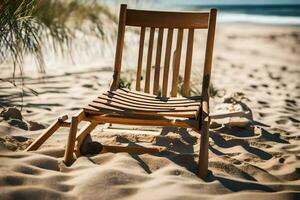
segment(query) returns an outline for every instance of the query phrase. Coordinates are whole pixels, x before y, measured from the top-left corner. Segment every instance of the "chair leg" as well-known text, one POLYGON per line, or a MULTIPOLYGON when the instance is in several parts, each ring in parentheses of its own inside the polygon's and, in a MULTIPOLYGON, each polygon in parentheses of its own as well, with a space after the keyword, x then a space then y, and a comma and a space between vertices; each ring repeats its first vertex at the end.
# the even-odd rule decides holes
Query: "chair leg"
POLYGON ((65 151, 64 157, 64 161, 67 166, 70 166, 74 160, 74 158, 73 156, 75 144, 77 131, 78 125, 81 120, 81 116, 85 113, 82 111, 80 113, 72 117, 70 130, 69 134, 65 151))
POLYGON ((88 122, 80 131, 78 134, 78 136, 76 138, 77 143, 76 145, 75 152, 77 157, 79 157, 81 155, 80 150, 80 148, 83 142, 89 133, 93 131, 96 127, 98 124, 99 123, 94 123, 88 122))
POLYGON ((201 136, 200 149, 198 166, 199 172, 198 170, 198 175, 200 178, 204 178, 207 175, 208 171, 208 155, 209 137, 209 119, 206 120, 208 121, 202 121, 201 132, 201 136))
POLYGON ((61 127, 64 125, 65 127, 67 123, 68 122, 65 122, 68 118, 68 116, 66 115, 64 115, 60 117, 48 127, 46 131, 39 136, 36 140, 29 145, 25 151, 34 151, 38 149, 51 135, 61 127), (63 124, 65 123, 65 125, 63 124))

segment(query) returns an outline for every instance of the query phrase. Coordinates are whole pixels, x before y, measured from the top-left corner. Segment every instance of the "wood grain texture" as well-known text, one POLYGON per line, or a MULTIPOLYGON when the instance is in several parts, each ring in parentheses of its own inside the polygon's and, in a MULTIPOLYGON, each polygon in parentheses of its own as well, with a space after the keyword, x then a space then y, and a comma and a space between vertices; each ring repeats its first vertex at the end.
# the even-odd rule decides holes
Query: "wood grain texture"
POLYGON ((115 116, 107 115, 89 115, 87 116, 89 121, 95 123, 112 123, 129 125, 133 125, 154 126, 167 126, 174 127, 191 128, 195 130, 198 130, 199 125, 197 120, 189 119, 159 118, 154 118, 150 116, 148 118, 135 115, 135 118, 131 117, 126 117, 114 115, 115 116))
POLYGON ((160 76, 161 60, 161 55, 163 39, 163 34, 164 30, 163 28, 159 28, 157 43, 156 54, 155 70, 154 79, 153 94, 158 95, 159 87, 160 76))
POLYGON ((213 53, 213 48, 215 32, 216 20, 217 10, 215 9, 211 9, 210 11, 208 32, 206 48, 204 68, 202 88, 202 99, 203 97, 202 105, 201 118, 200 116, 201 135, 200 148, 199 159, 198 166, 199 164, 198 172, 198 176, 202 178, 204 178, 208 173, 208 160, 209 154, 208 156, 209 136, 209 126, 210 122, 209 111, 209 86, 211 73, 211 69, 213 53))
POLYGON ((103 105, 101 104, 107 105, 112 107, 126 110, 130 110, 140 112, 148 112, 146 111, 153 112, 178 112, 193 111, 197 111, 199 106, 175 106, 163 107, 157 106, 153 107, 153 106, 142 105, 138 105, 130 103, 128 103, 118 100, 114 99, 114 98, 109 100, 97 98, 91 103, 89 105, 95 106, 99 108, 102 108, 98 106, 95 104, 103 105))
POLYGON ((182 45, 183 33, 183 29, 178 29, 177 41, 175 53, 174 63, 172 84, 171 97, 175 97, 177 96, 178 80, 180 64, 181 55, 182 45))
POLYGON ((127 103, 126 104, 123 102, 114 100, 96 99, 87 106, 84 108, 85 112, 97 114, 118 113, 123 115, 125 116, 128 114, 126 113, 133 114, 149 116, 171 116, 176 117, 193 118, 197 119, 196 118, 199 108, 199 106, 191 106, 185 107, 187 106, 175 107, 156 107, 141 105, 138 106, 133 104, 127 103))
POLYGON ((155 107, 155 106, 162 107, 172 107, 189 106, 193 106, 197 105, 198 107, 201 103, 201 100, 195 101, 157 101, 157 99, 151 100, 145 100, 127 95, 121 94, 120 93, 114 94, 105 93, 100 96, 97 98, 102 98, 109 99, 113 98, 117 100, 133 104, 139 105, 143 105, 155 107))
POLYGON ((140 36, 139 48, 138 63, 136 77, 136 90, 139 91, 141 90, 141 77, 142 71, 143 55, 144 46, 145 32, 145 27, 141 27, 140 36))
POLYGON ((193 28, 202 29, 208 27, 208 22, 209 12, 177 12, 155 11, 139 10, 127 9, 126 25, 133 26, 142 26, 162 28, 193 28))
POLYGON ((168 86, 169 74, 169 70, 171 54, 172 43, 173 35, 173 29, 169 28, 168 31, 166 47, 165 61, 164 65, 163 82, 162 91, 162 95, 163 97, 167 97, 168 93, 168 86))
POLYGON ((126 20, 126 16, 127 6, 126 4, 122 4, 120 10, 119 20, 118 29, 117 44, 115 58, 114 71, 113 78, 113 82, 111 85, 111 86, 110 90, 114 90, 118 88, 120 76, 122 60, 123 49, 124 45, 125 26, 126 20))
POLYGON ((99 123, 92 123, 88 122, 84 127, 82 127, 80 131, 79 131, 77 136, 76 139, 77 142, 75 150, 76 152, 77 157, 79 157, 81 155, 80 148, 82 144, 87 136, 89 134, 93 131, 98 124, 99 123))
POLYGON ((104 101, 110 103, 118 103, 125 106, 129 106, 137 108, 146 108, 163 111, 164 109, 169 110, 176 110, 181 109, 186 111, 191 110, 189 111, 198 110, 199 105, 201 104, 200 102, 194 103, 194 105, 191 103, 181 104, 163 103, 159 104, 159 103, 154 104, 150 103, 143 103, 132 101, 126 99, 120 98, 116 96, 109 96, 111 97, 105 96, 100 96, 93 101, 98 102, 102 102, 104 101))
POLYGON ((64 122, 68 119, 68 116, 66 114, 58 119, 49 126, 44 133, 43 133, 34 141, 27 147, 25 151, 34 151, 38 149, 48 138, 54 134, 54 132, 58 130, 58 128, 62 127, 64 122))
POLYGON ((152 28, 150 29, 149 40, 148 52, 147 59, 146 73, 145 82, 145 92, 148 93, 150 92, 150 86, 151 70, 152 56, 153 50, 153 46, 154 38, 155 28, 152 28))
POLYGON ((189 29, 188 35, 187 48, 186 55, 185 72, 184 77, 183 92, 183 96, 189 96, 190 82, 191 73, 192 59, 193 50, 194 36, 194 29, 189 29))
POLYGON ((69 132, 68 138, 65 150, 64 159, 65 164, 68 166, 70 166, 72 163, 74 159, 74 156, 73 156, 75 144, 77 131, 78 125, 79 124, 82 119, 83 121, 84 115, 84 111, 82 110, 77 114, 72 117, 71 126, 69 132))
POLYGON ((143 100, 154 100, 162 102, 185 102, 185 101, 189 102, 196 101, 194 102, 201 100, 202 98, 201 96, 185 97, 162 97, 145 93, 123 89, 120 89, 116 91, 111 92, 114 93, 120 93, 139 98, 143 100))

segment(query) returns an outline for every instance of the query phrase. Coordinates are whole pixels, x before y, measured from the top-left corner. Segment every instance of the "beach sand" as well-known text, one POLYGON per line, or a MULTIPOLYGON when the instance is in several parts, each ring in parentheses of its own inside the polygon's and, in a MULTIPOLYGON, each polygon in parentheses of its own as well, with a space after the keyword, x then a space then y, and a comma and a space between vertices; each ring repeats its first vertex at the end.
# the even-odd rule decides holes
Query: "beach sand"
POLYGON ((284 26, 237 24, 219 24, 216 35, 212 77, 212 82, 216 91, 211 104, 211 110, 221 105, 241 105, 252 111, 253 121, 245 127, 229 126, 222 126, 215 121, 210 131, 209 162, 209 175, 204 179, 198 178, 195 174, 197 170, 197 156, 199 152, 199 134, 184 129, 148 127, 138 128, 127 127, 127 132, 120 129, 101 129, 100 125, 92 134, 93 140, 106 144, 123 145, 134 145, 162 147, 168 150, 157 155, 132 155, 125 153, 108 153, 81 157, 70 167, 65 166, 62 161, 68 130, 63 127, 36 152, 22 152, 25 148, 59 116, 63 114, 72 115, 107 88, 112 74, 112 63, 104 63, 91 67, 61 69, 59 74, 47 74, 43 79, 26 74, 26 92, 31 88, 38 92, 37 97, 29 92, 25 93, 21 104, 20 88, 15 88, 9 83, 1 83, 1 104, 6 107, 23 104, 22 119, 1 119, 0 126, 0 199, 151 199, 223 199, 300 199, 300 48, 300 28, 284 26), (23 130, 29 128, 33 131, 23 130))

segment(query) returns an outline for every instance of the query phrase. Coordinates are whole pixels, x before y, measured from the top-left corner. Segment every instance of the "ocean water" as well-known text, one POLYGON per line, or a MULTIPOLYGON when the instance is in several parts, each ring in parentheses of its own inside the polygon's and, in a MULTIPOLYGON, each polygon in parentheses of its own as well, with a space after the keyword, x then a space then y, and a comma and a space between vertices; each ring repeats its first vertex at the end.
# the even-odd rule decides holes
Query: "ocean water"
POLYGON ((206 10, 213 7, 218 9, 218 21, 226 23, 243 22, 263 24, 272 24, 289 25, 293 25, 300 26, 300 5, 181 5, 180 7, 184 9, 195 10, 206 10))

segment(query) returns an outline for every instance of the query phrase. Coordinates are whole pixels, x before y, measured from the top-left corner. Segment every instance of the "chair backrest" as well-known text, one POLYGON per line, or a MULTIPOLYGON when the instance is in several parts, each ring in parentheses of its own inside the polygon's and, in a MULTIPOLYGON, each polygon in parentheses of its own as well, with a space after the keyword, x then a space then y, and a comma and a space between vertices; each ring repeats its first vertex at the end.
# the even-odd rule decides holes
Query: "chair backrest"
POLYGON ((158 33, 156 51, 156 55, 154 69, 154 77, 152 91, 153 94, 158 95, 161 65, 163 66, 163 74, 162 81, 161 94, 164 98, 169 95, 173 97, 177 97, 177 92, 179 73, 183 35, 183 30, 188 28, 187 46, 186 53, 185 68, 183 84, 183 96, 188 96, 189 93, 194 37, 194 29, 208 29, 207 36, 203 76, 202 91, 208 89, 210 79, 212 59, 215 29, 217 9, 211 9, 210 12, 172 12, 152 11, 128 9, 126 4, 121 5, 119 20, 117 44, 116 50, 114 70, 114 80, 112 86, 113 90, 117 88, 119 84, 122 61, 122 56, 124 43, 125 27, 130 26, 140 27, 140 38, 136 77, 136 84, 135 89, 140 92, 141 88, 142 69, 145 34, 146 29, 150 29, 146 65, 146 70, 144 92, 151 93, 150 88, 150 83, 153 51, 155 30, 158 29, 158 33), (168 89, 169 76, 170 72, 170 64, 172 49, 173 34, 174 30, 177 30, 177 37, 176 48, 173 55, 173 63, 171 67, 173 67, 172 80, 172 87, 168 89), (162 64, 161 60, 163 38, 166 34, 165 60, 162 64), (163 33, 167 30, 167 34, 163 33))

